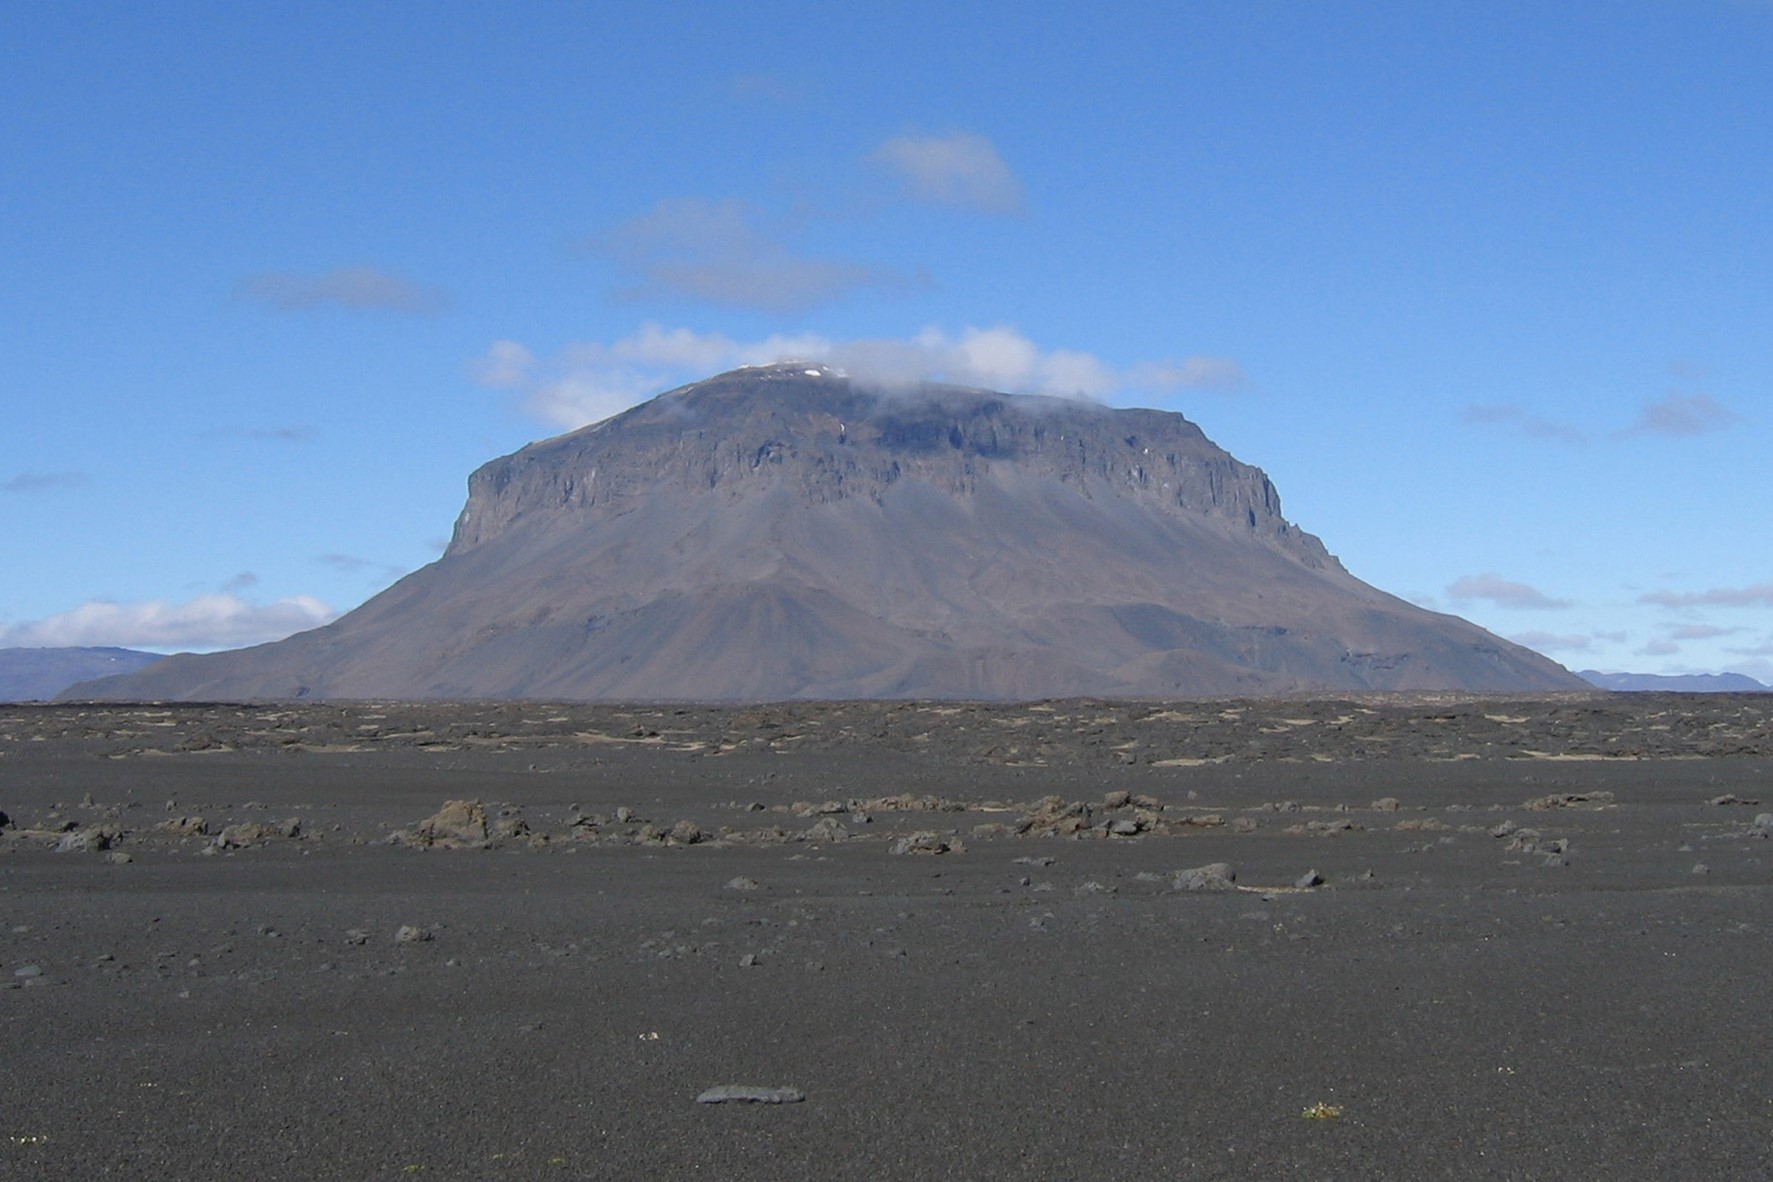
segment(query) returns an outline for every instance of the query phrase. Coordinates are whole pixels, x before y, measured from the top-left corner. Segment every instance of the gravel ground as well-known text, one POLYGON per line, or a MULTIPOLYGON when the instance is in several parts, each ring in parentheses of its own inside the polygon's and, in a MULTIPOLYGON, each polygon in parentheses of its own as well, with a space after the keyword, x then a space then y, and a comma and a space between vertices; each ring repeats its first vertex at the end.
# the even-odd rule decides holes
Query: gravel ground
POLYGON ((769 1178, 1762 1178, 1773 1128, 1773 1057, 1763 1004, 1773 963, 1773 697, 1600 696, 1479 700, 1440 695, 1327 702, 1054 703, 1027 707, 836 704, 737 710, 526 705, 0 706, 0 1178, 769 1178), (774 1090, 783 1103, 697 1102, 725 1085, 774 1090))

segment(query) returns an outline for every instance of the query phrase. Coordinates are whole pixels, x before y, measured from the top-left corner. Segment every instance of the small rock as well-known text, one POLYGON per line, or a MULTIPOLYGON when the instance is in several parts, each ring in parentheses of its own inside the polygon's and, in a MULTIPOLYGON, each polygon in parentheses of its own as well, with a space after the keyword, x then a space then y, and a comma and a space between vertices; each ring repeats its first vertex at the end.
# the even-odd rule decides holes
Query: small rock
POLYGON ((402 925, 395 932, 394 937, 395 943, 406 944, 431 941, 434 933, 425 928, 412 925, 402 925))
POLYGON ((367 929, 354 928, 346 931, 345 938, 346 944, 357 945, 368 944, 371 934, 367 929))
POLYGON ((1141 831, 1141 827, 1137 820, 1130 818, 1122 818, 1111 821, 1106 829, 1112 836, 1135 836, 1141 831))
POLYGON ((40 977, 42 974, 42 970, 40 966, 34 964, 30 965, 26 965, 15 970, 14 977, 22 979, 28 979, 40 977))
POLYGON ((834 816, 825 815, 808 828, 802 836, 808 842, 834 843, 846 840, 849 835, 847 830, 834 816))
POLYGON ((1236 877, 1235 869, 1228 863, 1218 862, 1176 872, 1171 889, 1178 891, 1223 891, 1233 889, 1236 877))
POLYGON ((695 844, 705 839, 702 829, 694 822, 686 819, 677 822, 668 833, 668 840, 675 844, 686 845, 695 844))
POLYGON ((911 854, 934 855, 952 852, 964 852, 964 847, 931 831, 919 831, 900 838, 889 847, 889 855, 906 855, 911 854))
POLYGON ((632 809, 626 806, 621 806, 616 809, 614 815, 617 822, 625 824, 635 820, 636 816, 632 809))
POLYGON ((247 822, 224 827, 215 839, 214 846, 223 849, 243 848, 256 845, 273 835, 275 830, 267 826, 254 822, 247 822))
POLYGON ((70 832, 62 837, 55 848, 55 853, 86 852, 101 852, 109 848, 113 834, 101 828, 91 828, 70 832))
POLYGON ((728 881, 725 885, 726 889, 735 891, 750 892, 762 889, 761 885, 758 881, 747 876, 736 876, 728 881))
POLYGON ((701 1093, 696 1099, 697 1103, 712 1104, 732 1102, 774 1104, 797 1103, 805 1099, 804 1093, 795 1088, 732 1084, 716 1086, 701 1093))
POLYGON ((1691 874, 1702 876, 1709 875, 1711 871, 1709 866, 1703 862, 1698 862, 1692 867, 1691 874))
POLYGON ((126 864, 132 862, 132 857, 128 852, 119 850, 112 850, 105 853, 104 859, 107 863, 114 864, 126 864))
POLYGON ((489 835, 487 816, 484 806, 478 801, 451 800, 446 802, 436 814, 420 822, 415 831, 417 842, 424 845, 451 848, 483 846, 489 835))
POLYGON ((1103 806, 1108 809, 1119 809, 1128 806, 1131 802, 1131 793, 1125 790, 1115 790, 1106 793, 1103 799, 1103 806))
POLYGON ((1395 797, 1383 797, 1372 802, 1372 808, 1377 811, 1386 812, 1398 812, 1402 806, 1401 801, 1395 797))
POLYGON ((1297 888, 1305 889, 1314 888, 1322 884, 1326 880, 1313 868, 1297 879, 1294 884, 1297 888))
POLYGON ((747 968, 756 966, 759 962, 758 956, 754 953, 746 953, 739 958, 739 966, 747 968))

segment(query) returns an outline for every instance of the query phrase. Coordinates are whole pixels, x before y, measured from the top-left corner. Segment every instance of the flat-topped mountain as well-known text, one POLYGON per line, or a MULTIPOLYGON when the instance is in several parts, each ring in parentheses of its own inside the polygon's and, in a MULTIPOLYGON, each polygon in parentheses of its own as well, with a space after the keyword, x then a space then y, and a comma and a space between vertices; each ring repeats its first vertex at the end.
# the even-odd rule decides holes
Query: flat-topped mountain
POLYGON ((724 701, 883 697, 1024 699, 1065 696, 1182 696, 1388 689, 1555 690, 1586 688, 1561 666, 1454 617, 1429 612, 1372 588, 1346 572, 1317 539, 1288 522, 1267 476, 1227 454, 1179 414, 930 384, 881 390, 819 366, 781 365, 738 370, 669 392, 594 426, 534 444, 477 470, 446 554, 326 627, 253 649, 169 659, 141 673, 76 686, 69 695, 138 698, 532 698, 724 701))

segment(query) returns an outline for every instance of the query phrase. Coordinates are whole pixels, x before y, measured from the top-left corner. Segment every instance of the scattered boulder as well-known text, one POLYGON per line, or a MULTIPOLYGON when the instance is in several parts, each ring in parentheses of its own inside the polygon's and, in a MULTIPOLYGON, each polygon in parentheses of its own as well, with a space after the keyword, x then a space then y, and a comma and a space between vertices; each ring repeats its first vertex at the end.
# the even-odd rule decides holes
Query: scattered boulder
POLYGON ((213 845, 222 849, 244 848, 260 844, 279 832, 269 826, 254 822, 245 822, 224 827, 215 838, 213 845))
POLYGON ((805 1096, 799 1089, 788 1087, 774 1087, 750 1085, 729 1084, 714 1087, 706 1090, 697 1096, 696 1101, 702 1104, 713 1104, 734 1102, 770 1104, 798 1103, 804 1101, 805 1096))
POLYGON ((1373 801, 1371 806, 1375 811, 1386 812, 1398 812, 1403 806, 1399 798, 1387 796, 1373 801))
POLYGON ((1556 793, 1532 799, 1525 802, 1523 807, 1535 811, 1546 811, 1574 806, 1579 804, 1590 803, 1608 806, 1614 802, 1614 794, 1609 790, 1584 793, 1556 793))
POLYGON ((55 848, 55 853, 88 852, 102 852, 108 849, 117 835, 116 831, 108 827, 94 827, 68 832, 60 839, 55 848))
POLYGON ((668 840, 673 844, 682 845, 692 845, 705 840, 705 834, 695 822, 685 819, 677 822, 670 830, 667 835, 668 840))
POLYGON ((929 855, 964 852, 964 847, 960 842, 940 835, 932 831, 918 831, 900 838, 893 842, 889 848, 889 854, 896 855, 918 854, 929 855))
POLYGON ((156 826, 157 830, 177 836, 207 836, 209 832, 208 824, 203 816, 191 815, 168 819, 156 826))
POLYGON ((489 837, 488 821, 484 806, 478 801, 451 800, 446 802, 436 814, 420 822, 415 832, 419 844, 447 848, 479 847, 485 844, 489 837))
POLYGON ((1197 867, 1179 871, 1173 876, 1172 889, 1176 891, 1226 891, 1235 889, 1236 871, 1230 863, 1216 862, 1197 867))
POLYGON ((397 944, 407 944, 429 942, 435 937, 429 929, 414 925, 401 925, 395 932, 393 938, 397 944))
POLYGON ((849 835, 848 830, 831 814, 822 817, 807 829, 803 835, 804 840, 814 842, 834 843, 846 840, 849 835))

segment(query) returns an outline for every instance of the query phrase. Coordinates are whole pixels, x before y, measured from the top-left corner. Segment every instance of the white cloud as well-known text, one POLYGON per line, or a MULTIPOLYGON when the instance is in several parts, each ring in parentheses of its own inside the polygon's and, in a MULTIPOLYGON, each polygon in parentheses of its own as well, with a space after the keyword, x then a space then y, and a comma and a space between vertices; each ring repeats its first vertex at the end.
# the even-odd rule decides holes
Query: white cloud
POLYGON ((1557 651, 1581 651, 1591 649, 1592 643, 1590 636, 1575 634, 1555 634, 1542 631, 1531 631, 1508 637, 1515 643, 1545 653, 1557 651))
POLYGON ((1544 417, 1529 411, 1517 404, 1471 405, 1464 410, 1462 417, 1467 424, 1492 427, 1514 434, 1532 438, 1555 439, 1574 444, 1587 443, 1587 434, 1574 426, 1544 417))
POLYGON ((1671 393, 1667 397, 1645 406, 1634 424, 1619 434, 1623 436, 1646 434, 1677 437, 1694 435, 1723 429, 1738 421, 1740 416, 1707 395, 1671 393))
POLYGON ((887 140, 873 152, 870 158, 896 172, 910 197, 934 203, 954 205, 994 214, 1005 214, 1019 212, 1022 202, 1021 185, 988 138, 974 133, 956 132, 938 136, 903 135, 887 140))
POLYGON ((1135 369, 1131 375, 1135 384, 1166 390, 1183 388, 1234 391, 1248 386, 1248 377, 1240 365, 1231 358, 1195 355, 1178 362, 1164 362, 1148 363, 1135 369))
POLYGON ((291 311, 333 305, 353 310, 382 309, 417 315, 435 314, 449 303, 442 291, 369 266, 350 266, 312 275, 270 271, 245 278, 235 289, 238 296, 267 304, 281 311, 291 311))
POLYGON ((92 483, 91 477, 83 472, 69 471, 44 472, 28 470, 0 482, 0 491, 11 493, 30 493, 51 491, 56 489, 84 487, 92 483))
MULTIPOLYGON (((858 380, 889 386, 936 380, 995 389, 1101 400, 1128 391, 1170 390, 1176 382, 1151 378, 1204 372, 1190 361, 1145 363, 1121 371, 1090 353, 1063 349, 1047 350, 1011 327, 968 328, 955 335, 931 326, 909 338, 883 338, 837 341, 816 335, 774 336, 744 343, 723 335, 648 323, 632 335, 609 343, 594 342, 569 345, 552 358, 536 359, 527 348, 510 341, 497 342, 469 369, 488 388, 518 390, 525 411, 556 427, 571 429, 607 418, 665 390, 733 367, 789 360, 816 361, 842 369, 858 380), (506 367, 499 362, 506 357, 523 357, 522 367, 506 367)), ((1218 359, 1214 365, 1237 370, 1235 363, 1218 359)))
POLYGON ((1553 599, 1527 584, 1505 580, 1492 572, 1480 575, 1462 577, 1447 586, 1446 592, 1451 598, 1459 600, 1485 599, 1501 607, 1536 609, 1551 609, 1569 607, 1569 601, 1553 599))
POLYGON ((634 283, 621 295, 631 299, 685 296, 712 303, 773 312, 801 310, 837 299, 864 286, 904 286, 906 281, 895 273, 850 262, 795 254, 781 238, 758 228, 756 214, 741 202, 682 198, 661 201, 646 213, 625 222, 591 245, 620 265, 634 283))
POLYGON ((490 345, 485 355, 468 363, 474 381, 487 387, 497 389, 519 389, 528 382, 536 360, 533 354, 520 343, 509 340, 497 340, 490 345))
POLYGON ((1773 606, 1773 580, 1740 588, 1714 588, 1706 591, 1693 593, 1666 591, 1649 592, 1639 597, 1639 602, 1667 607, 1716 606, 1773 606))
POLYGON ((0 627, 0 647, 116 646, 153 649, 221 649, 268 642, 327 623, 338 614, 321 601, 304 595, 259 605, 229 593, 212 593, 181 603, 155 601, 127 604, 96 600, 44 619, 0 627))

